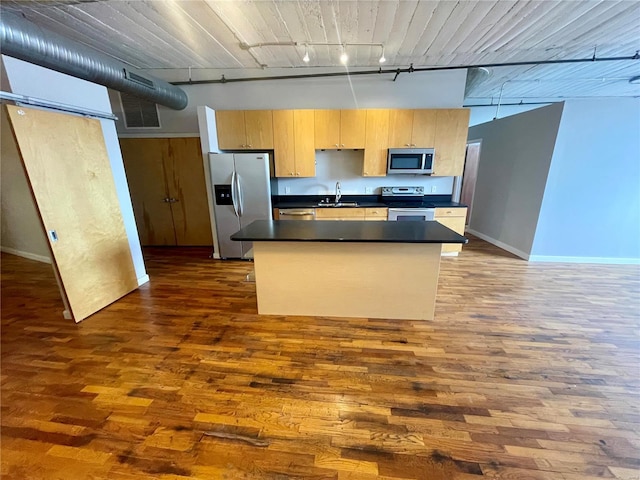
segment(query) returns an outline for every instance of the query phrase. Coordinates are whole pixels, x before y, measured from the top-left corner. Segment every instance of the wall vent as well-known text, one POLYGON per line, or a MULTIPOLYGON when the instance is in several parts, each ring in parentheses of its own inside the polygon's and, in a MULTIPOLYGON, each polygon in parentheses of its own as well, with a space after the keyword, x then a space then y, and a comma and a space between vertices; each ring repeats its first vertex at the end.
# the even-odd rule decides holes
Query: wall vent
POLYGON ((123 92, 119 92, 126 129, 136 128, 161 128, 157 104, 123 92))

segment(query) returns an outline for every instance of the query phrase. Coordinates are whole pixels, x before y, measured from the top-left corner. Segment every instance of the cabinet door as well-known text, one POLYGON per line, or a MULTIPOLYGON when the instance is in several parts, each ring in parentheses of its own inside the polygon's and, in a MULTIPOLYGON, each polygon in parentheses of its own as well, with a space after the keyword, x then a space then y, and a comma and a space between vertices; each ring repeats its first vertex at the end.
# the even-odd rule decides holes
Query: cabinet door
POLYGON ((388 217, 388 208, 380 207, 373 208, 365 208, 365 221, 386 221, 388 217))
POLYGON ((442 109, 437 111, 437 119, 435 143, 436 155, 434 163, 434 176, 460 176, 463 172, 466 145, 468 130, 470 109, 442 109))
POLYGON ((212 246, 212 235, 205 181, 202 153, 199 138, 171 138, 165 139, 168 143, 167 155, 164 159, 164 163, 175 232, 176 244, 182 246, 212 246))
POLYGON ((412 141, 413 115, 413 110, 399 110, 395 109, 389 111, 389 148, 410 148, 412 141))
POLYGON ((340 125, 341 121, 340 114, 340 110, 314 110, 314 135, 315 139, 314 142, 315 149, 336 149, 340 148, 340 125))
POLYGON ((364 153, 363 176, 385 176, 387 167, 387 157, 389 130, 389 110, 383 109, 366 110, 366 123, 364 153))
POLYGON ((433 148, 435 144, 435 140, 437 119, 437 110, 414 110, 412 132, 412 147, 419 148, 433 148))
POLYGON ((273 117, 274 147, 274 164, 276 177, 292 177, 295 173, 295 147, 294 124, 294 110, 273 110, 273 117))
POLYGON ((304 177, 312 177, 316 175, 315 162, 314 133, 314 110, 293 110, 294 134, 295 170, 295 176, 304 177))
POLYGON ((236 111, 216 111, 216 124, 219 148, 223 150, 236 150, 246 148, 247 143, 246 138, 245 122, 244 111, 238 110, 236 111))
POLYGON ((244 112, 244 116, 246 135, 246 144, 248 149, 257 150, 270 150, 274 148, 273 143, 273 123, 271 110, 250 110, 244 112))
POLYGON ((340 148, 346 148, 359 149, 364 148, 365 144, 366 120, 366 110, 340 110, 340 148))
POLYGON ((365 216, 365 208, 318 208, 316 211, 316 220, 364 220, 365 216))
POLYGON ((161 138, 120 138, 120 144, 135 217, 141 244, 145 246, 153 245, 162 246, 176 245, 176 240, 170 203, 167 201, 170 197, 166 182, 164 163, 163 159, 167 156, 168 144, 167 139, 161 138))

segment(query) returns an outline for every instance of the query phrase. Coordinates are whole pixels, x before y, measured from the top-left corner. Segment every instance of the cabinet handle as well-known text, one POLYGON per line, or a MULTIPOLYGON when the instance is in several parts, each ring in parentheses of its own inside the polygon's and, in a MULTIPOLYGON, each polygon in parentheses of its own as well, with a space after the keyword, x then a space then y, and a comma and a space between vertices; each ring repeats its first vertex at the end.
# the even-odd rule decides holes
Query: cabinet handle
POLYGON ((170 198, 167 197, 163 199, 163 202, 166 203, 170 203, 170 198))
POLYGON ((249 148, 250 148, 253 146, 250 144, 246 146, 249 148))
POLYGON ((294 175, 293 172, 290 172, 289 175, 292 176, 294 175))
POLYGON ((412 145, 410 144, 405 144, 405 146, 409 147, 412 145))
POLYGON ((298 172, 297 171, 296 176, 299 176, 301 174, 298 172))
POLYGON ((368 172, 364 172, 364 176, 367 176, 368 174, 368 172))
POLYGON ((335 144, 335 147, 339 147, 339 144, 335 144))
POLYGON ((342 144, 341 143, 341 147, 344 147, 346 145, 342 144))

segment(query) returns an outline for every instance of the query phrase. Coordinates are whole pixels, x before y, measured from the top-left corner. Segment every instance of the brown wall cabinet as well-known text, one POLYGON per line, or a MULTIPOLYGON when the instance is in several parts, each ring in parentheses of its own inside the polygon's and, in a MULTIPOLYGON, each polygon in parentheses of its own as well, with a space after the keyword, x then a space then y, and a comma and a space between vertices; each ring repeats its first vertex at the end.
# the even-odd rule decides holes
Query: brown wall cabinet
POLYGON ((212 245, 212 237, 201 149, 199 138, 120 138, 120 143, 137 225, 142 245, 185 246, 212 245))
POLYGON ((366 110, 314 110, 315 127, 314 142, 315 149, 358 149, 365 148, 365 132, 366 110))
POLYGON ((316 175, 315 162, 314 133, 314 110, 273 110, 274 152, 275 177, 312 177, 316 175))
POLYGON ((216 111, 216 120, 219 148, 223 150, 270 150, 274 148, 274 140, 272 110, 238 110, 236 111, 216 111))

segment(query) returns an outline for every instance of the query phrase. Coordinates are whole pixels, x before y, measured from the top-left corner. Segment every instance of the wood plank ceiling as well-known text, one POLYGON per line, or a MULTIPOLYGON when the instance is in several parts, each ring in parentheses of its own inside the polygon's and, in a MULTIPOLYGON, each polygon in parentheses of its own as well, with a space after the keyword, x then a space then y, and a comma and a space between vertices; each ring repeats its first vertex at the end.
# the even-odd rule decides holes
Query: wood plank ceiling
MULTIPOLYGON (((239 75, 238 69, 253 69, 296 68, 295 74, 312 73, 315 67, 343 68, 339 62, 340 46, 309 45, 309 64, 302 61, 307 43, 346 44, 350 67, 379 68, 380 46, 356 46, 355 43, 383 44, 386 61, 384 68, 462 65, 582 58, 601 57, 633 56, 640 47, 640 2, 607 0, 557 1, 549 0, 421 1, 397 0, 372 1, 306 0, 154 0, 129 1, 111 0, 20 1, 2 0, 1 8, 21 12, 34 23, 94 48, 137 68, 154 70, 152 74, 163 77, 163 71, 181 69, 182 79, 187 80, 190 66, 193 79, 218 78, 222 70, 229 79, 239 75), (298 44, 247 47, 263 43, 298 44)), ((504 99, 612 96, 640 96, 640 85, 629 84, 629 79, 640 74, 640 60, 629 61, 491 68, 489 76, 482 76, 467 91, 467 100, 497 98, 502 88, 504 99)))

